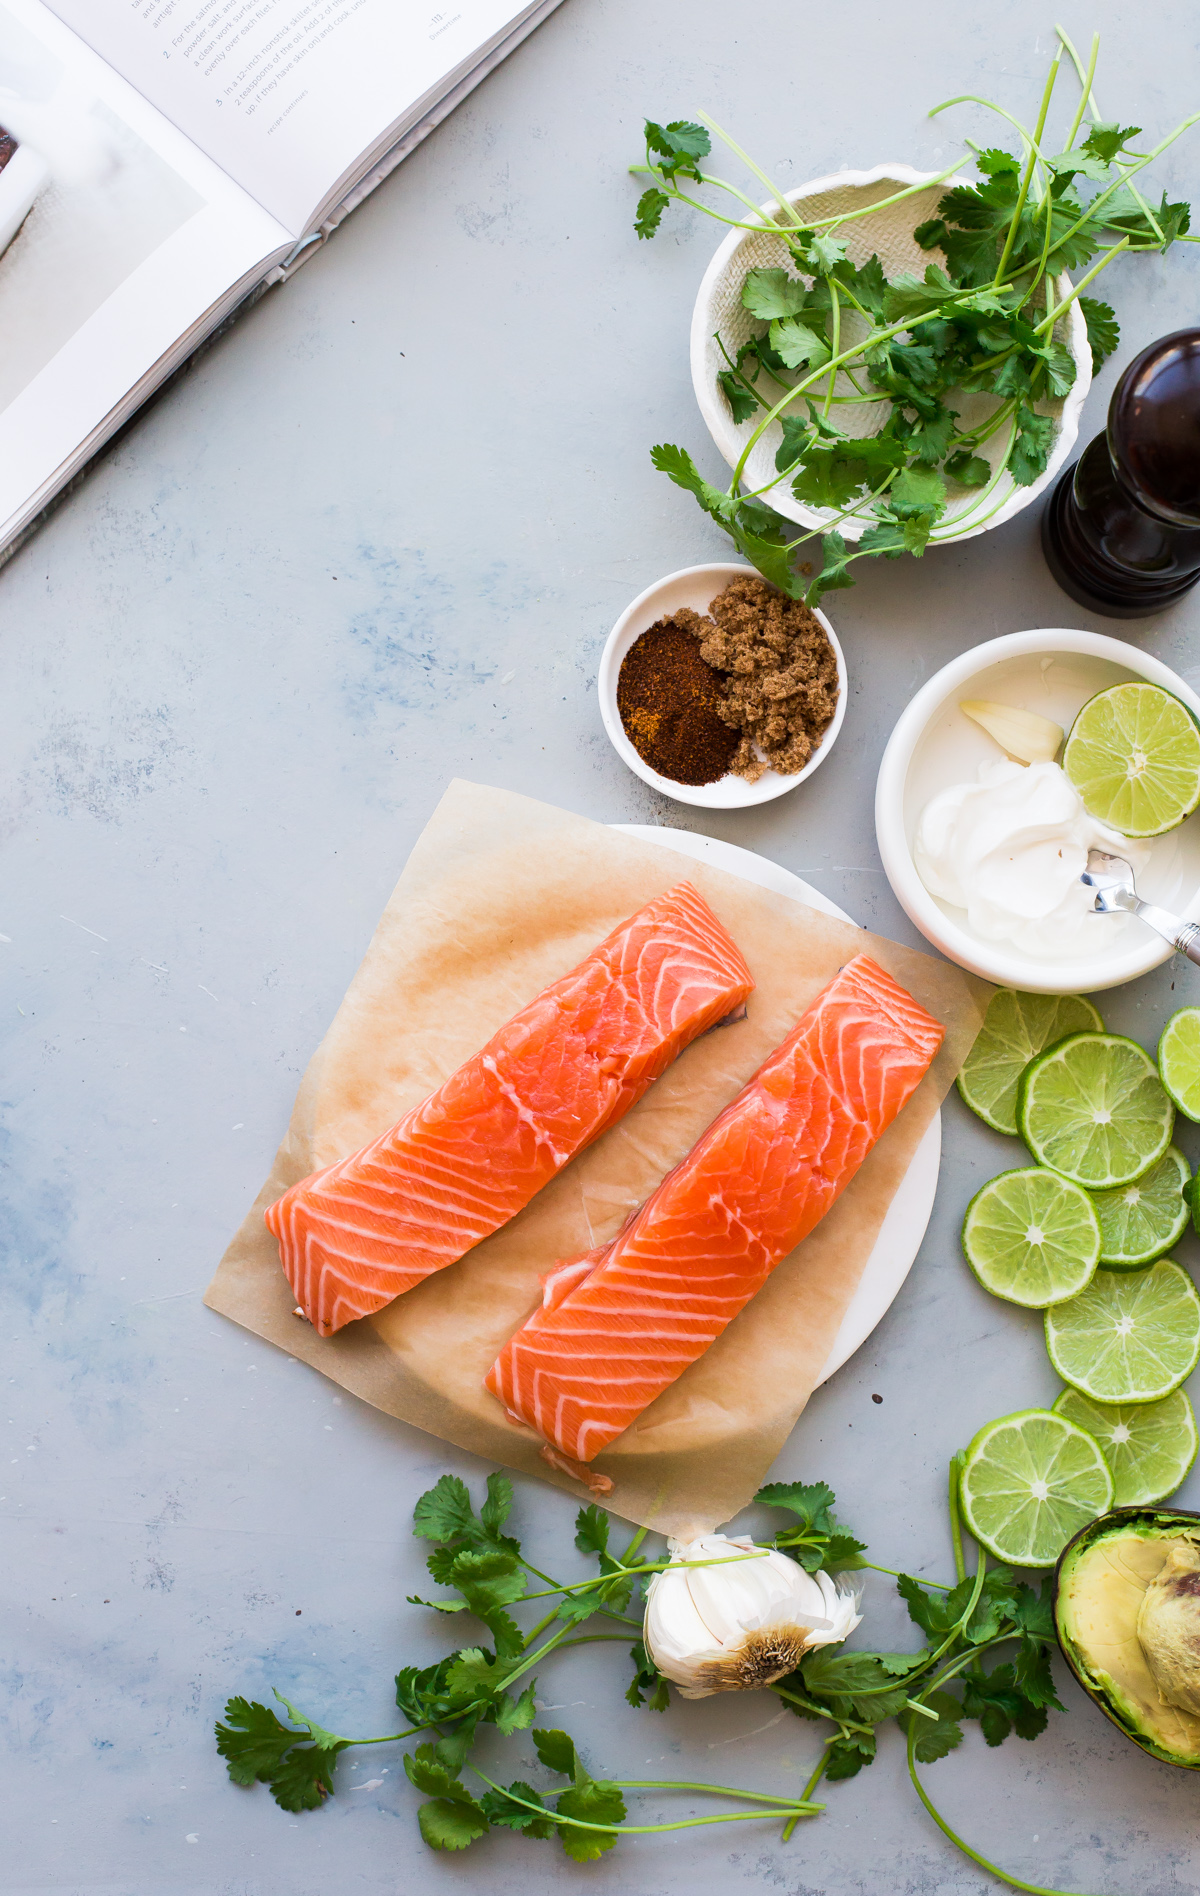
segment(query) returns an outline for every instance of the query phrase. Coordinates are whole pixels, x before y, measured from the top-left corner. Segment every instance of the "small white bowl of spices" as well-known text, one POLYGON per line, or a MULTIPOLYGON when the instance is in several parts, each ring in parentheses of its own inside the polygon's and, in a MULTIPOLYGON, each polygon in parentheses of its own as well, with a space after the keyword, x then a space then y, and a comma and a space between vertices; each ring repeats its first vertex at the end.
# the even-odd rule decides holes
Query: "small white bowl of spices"
POLYGON ((832 748, 843 721, 847 689, 844 655, 827 617, 777 593, 753 568, 737 562, 693 566, 667 576, 643 591, 622 613, 606 641, 599 667, 598 686, 602 723, 620 759, 651 787, 676 800, 707 808, 740 808, 768 801, 795 788, 814 772, 832 748))

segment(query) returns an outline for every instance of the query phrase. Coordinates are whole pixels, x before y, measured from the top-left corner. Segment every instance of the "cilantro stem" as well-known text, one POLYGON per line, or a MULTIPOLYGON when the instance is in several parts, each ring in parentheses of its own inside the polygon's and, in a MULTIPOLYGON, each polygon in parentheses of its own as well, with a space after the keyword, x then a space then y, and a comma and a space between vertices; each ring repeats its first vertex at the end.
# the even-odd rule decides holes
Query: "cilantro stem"
MULTIPOLYGON (((801 1800, 806 1802, 810 1800, 827 1768, 829 1747, 836 1742, 840 1734, 834 1732, 824 1742, 821 1755, 815 1768, 801 1794, 801 1800)), ((784 1828, 781 1841, 789 1842, 798 1818, 789 1818, 784 1828)))
POLYGON ((1191 115, 1183 121, 1146 156, 1090 201, 1074 224, 1059 238, 1054 248, 1059 249, 1089 221, 1096 222, 1096 214, 1100 207, 1120 189, 1128 187, 1128 181, 1164 152, 1187 130, 1200 121, 1200 112, 1191 115))
POLYGON ((959 1850, 989 1873, 1010 1886, 1031 1896, 1079 1896, 1079 1893, 1061 1891, 1027 1882, 1006 1871, 978 1853, 959 1836, 942 1817, 926 1793, 916 1769, 915 1752, 918 1728, 910 1727, 907 1741, 907 1762, 910 1778, 924 1807, 942 1832, 959 1850))
POLYGON ((1017 200, 995 276, 993 287, 1003 279, 1014 244, 1039 152, 1039 148, 1062 55, 1061 45, 1052 60, 1042 99, 1038 118, 1017 200))
MULTIPOLYGON (((895 1579, 906 1577, 901 1570, 895 1570, 863 1559, 860 1563, 861 1567, 884 1573, 895 1579)), ((953 1591, 952 1586, 928 1579, 922 1578, 920 1584, 945 1592, 953 1591)))
MULTIPOLYGON (((834 1717, 828 1707, 819 1704, 800 1695, 789 1691, 779 1684, 772 1684, 768 1688, 785 1701, 796 1705, 805 1711, 824 1719, 834 1717)), ((873 1730, 872 1726, 840 1718, 837 1722, 843 1729, 867 1733, 873 1730)), ((857 1692, 854 1697, 868 1696, 866 1692, 857 1692)), ((898 1689, 894 1686, 886 1689, 898 1689)))
MULTIPOLYGON (((1095 120, 1100 121, 1102 116, 1092 88, 1092 83, 1099 47, 1098 35, 1093 36, 1092 55, 1086 75, 1079 54, 1064 29, 1056 24, 1056 33, 1071 57, 1084 90, 1080 113, 1088 105, 1095 120)), ((1150 205, 1132 183, 1129 187, 1132 196, 1147 218, 1161 245, 1165 244, 1164 234, 1150 205)))
MULTIPOLYGON (((556 1812, 540 1802, 536 1803, 497 1783, 469 1759, 466 1765, 476 1777, 510 1801, 533 1812, 543 1821, 607 1835, 642 1834, 669 1831, 733 1821, 749 1821, 762 1818, 778 1818, 786 1811, 796 1816, 820 1814, 824 1806, 813 1804, 801 1807, 791 1800, 785 1804, 776 1803, 772 1808, 743 1813, 724 1813, 659 1824, 635 1825, 618 1823, 600 1824, 556 1812)), ((666 1781, 639 1781, 644 1788, 692 1788, 707 1790, 709 1786, 689 1786, 666 1781)), ((727 1795, 754 1797, 759 1793, 723 1792, 727 1795)), ((620 1787, 622 1781, 632 1786, 634 1781, 606 1780, 620 1787)))
POLYGON ((807 228, 816 229, 824 225, 838 225, 870 215, 919 193, 926 191, 950 178, 957 169, 960 159, 956 159, 954 163, 938 173, 932 174, 917 183, 905 187, 895 193, 856 209, 809 220, 807 228))
POLYGON ((950 1526, 956 1573, 959 1583, 967 1576, 963 1548, 959 1492, 959 1484, 963 1453, 960 1449, 952 1456, 949 1467, 948 1496, 950 1526))
POLYGON ((1045 165, 1045 160, 1033 137, 1024 125, 1004 108, 993 101, 977 95, 959 95, 943 102, 927 114, 931 118, 955 105, 963 103, 977 103, 1001 116, 1017 130, 1023 142, 1035 152, 1038 159, 1045 165))
POLYGON ((1082 88, 1079 104, 1064 145, 1064 151, 1070 151, 1073 146, 1091 97, 1092 85, 1098 57, 1100 43, 1098 34, 1093 35, 1088 69, 1085 76, 1075 49, 1062 29, 1056 26, 1056 32, 1064 49, 1068 52, 1076 66, 1082 88))
POLYGON ((1126 235, 1100 258, 1090 271, 1073 287, 1070 294, 1062 302, 1052 309, 1037 327, 1036 333, 1040 335, 1051 330, 1070 305, 1095 278, 1118 254, 1129 246, 1130 238, 1126 235))
MULTIPOLYGON (((831 318, 832 324, 831 353, 834 358, 838 355, 840 346, 841 312, 841 303, 835 280, 831 276, 829 283, 831 302, 831 318)), ((830 368, 828 386, 822 412, 824 417, 828 417, 834 394, 837 375, 836 369, 830 368)))
POLYGON ((803 222, 785 195, 749 156, 715 120, 701 110, 698 115, 702 122, 714 131, 732 153, 740 159, 771 195, 781 214, 791 219, 793 229, 804 229, 803 222))
POLYGON ((808 1796, 807 1790, 801 1794, 800 1800, 793 1796, 779 1796, 766 1792, 742 1790, 736 1787, 688 1781, 654 1780, 610 1780, 605 1781, 614 1783, 620 1788, 641 1788, 678 1789, 697 1792, 709 1792, 748 1801, 760 1801, 777 1804, 794 1810, 798 1803, 806 1803, 808 1796))

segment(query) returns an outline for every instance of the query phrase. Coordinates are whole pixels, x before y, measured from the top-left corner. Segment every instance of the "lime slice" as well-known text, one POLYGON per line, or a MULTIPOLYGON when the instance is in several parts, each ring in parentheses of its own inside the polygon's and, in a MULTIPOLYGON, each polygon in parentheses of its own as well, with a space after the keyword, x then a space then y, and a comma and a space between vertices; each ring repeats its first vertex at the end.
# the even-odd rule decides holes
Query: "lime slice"
POLYGON ((1025 1071, 1019 1086, 1018 1121, 1020 1132, 1036 1160, 1088 1189, 1105 1190, 1136 1181, 1164 1156, 1174 1127, 1174 1108, 1163 1089, 1154 1064, 1140 1046, 1120 1035, 1085 1033, 1071 1036, 1035 1059, 1025 1071))
POLYGON ((1192 1121, 1200 1121, 1200 1007, 1189 1007, 1177 1011, 1166 1024, 1158 1044, 1158 1063, 1161 1082, 1179 1110, 1192 1121))
POLYGON ((1129 837, 1152 837, 1175 827, 1200 804, 1200 730, 1189 711, 1176 697, 1156 685, 1132 682, 1113 686, 1091 698, 1078 713, 1067 740, 1062 765, 1091 815, 1129 837))
POLYGON ((1020 1567, 1052 1568, 1064 1545, 1080 1528, 1112 1506, 1113 1480, 1095 1439, 1077 1424, 1049 1411, 1032 1409, 1004 1417, 983 1426, 967 1449, 960 1479, 962 1512, 975 1538, 1001 1561, 1020 1567))
POLYGON ((1073 1299, 1045 1311, 1046 1341, 1051 1361, 1063 1380, 1098 1402, 1143 1403, 1157 1401, 1174 1391, 1193 1370, 1200 1356, 1200 1300, 1189 1276, 1175 1261, 1165 1258, 1136 1273, 1098 1271, 1086 1289, 1073 1299))
POLYGON ((1101 1225, 1087 1192, 1053 1172, 1039 1168, 1025 1168, 1002 1173, 985 1185, 969 1204, 962 1229, 962 1246, 969 1265, 983 1287, 998 1296, 1025 1307, 1038 1308, 1075 1296, 1091 1279, 1101 1252, 1101 1225))
POLYGON ((1188 1225, 1189 1205, 1184 1193, 1191 1174, 1186 1160, 1176 1147, 1171 1146, 1162 1160, 1133 1184, 1094 1194, 1092 1200, 1099 1218, 1102 1236, 1100 1265, 1111 1270, 1137 1270, 1171 1250, 1188 1225))
POLYGON ((983 1025, 958 1076, 957 1086, 964 1103, 993 1129, 1012 1135, 1017 1133, 1016 1109, 1018 1081, 1030 1059, 1067 1035, 1086 1030, 1103 1031, 1103 1022, 1091 1002, 1080 996, 1043 996, 1001 988, 991 997, 983 1025))
POLYGON ((1113 1475, 1115 1507, 1145 1506, 1165 1499, 1179 1487, 1195 1461, 1198 1444, 1196 1420, 1187 1394, 1181 1389, 1160 1402, 1148 1404, 1097 1404, 1071 1387, 1063 1390, 1053 1405, 1053 1410, 1093 1435, 1113 1475))

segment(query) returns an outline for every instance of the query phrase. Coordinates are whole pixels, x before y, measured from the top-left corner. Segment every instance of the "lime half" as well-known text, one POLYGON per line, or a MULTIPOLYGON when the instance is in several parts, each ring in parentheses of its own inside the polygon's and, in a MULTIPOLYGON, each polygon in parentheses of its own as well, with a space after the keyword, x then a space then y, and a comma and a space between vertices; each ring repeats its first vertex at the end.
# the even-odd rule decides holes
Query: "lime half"
POLYGON ((992 996, 982 1027, 959 1074, 956 1085, 964 1103, 993 1129, 1014 1136, 1017 1132, 1017 1085, 1029 1060, 1059 1040, 1078 1031, 1103 1031, 1103 1021, 1090 1001, 1078 996, 1043 996, 1001 988, 992 996))
POLYGON ((1025 1071, 1019 1089, 1018 1120, 1023 1138, 1037 1161, 1091 1190, 1106 1190, 1136 1181, 1167 1152, 1174 1124, 1174 1108, 1161 1085, 1155 1065, 1141 1047, 1120 1035, 1084 1033, 1073 1035, 1038 1057, 1025 1071))
POLYGON ((1157 1401, 1173 1392, 1193 1370, 1200 1356, 1200 1300, 1188 1274, 1173 1260, 1163 1259, 1136 1273, 1098 1271, 1087 1288, 1072 1300, 1046 1309, 1045 1320, 1047 1347, 1053 1365, 1065 1381, 1100 1403, 1145 1403, 1157 1401))
POLYGON ((1174 828, 1200 804, 1200 729, 1181 701, 1157 685, 1133 682, 1113 686, 1091 698, 1078 713, 1066 743, 1062 766, 1092 816, 1130 837, 1150 837, 1174 828))
POLYGON ((962 1512, 973 1535, 1000 1560, 1019 1567, 1050 1568, 1073 1533, 1112 1506, 1113 1480, 1095 1438, 1072 1421, 1046 1410, 1027 1410, 990 1422, 976 1434, 966 1452, 960 1480, 962 1512))
POLYGON ((1188 1225, 1189 1205, 1184 1193, 1191 1174, 1186 1160, 1176 1147, 1171 1146, 1162 1160, 1133 1184, 1094 1194, 1093 1201, 1102 1229, 1101 1266, 1114 1270, 1138 1270, 1171 1250, 1188 1225))
POLYGON ((1189 1007, 1177 1011, 1166 1024, 1158 1044, 1158 1066, 1163 1086, 1177 1107, 1192 1121, 1200 1121, 1200 1007, 1189 1007))
POLYGON ((1025 1307, 1038 1308, 1075 1296, 1091 1279, 1101 1252, 1101 1225, 1087 1193, 1054 1172, 1039 1168, 1024 1168, 1003 1173, 986 1184, 969 1204, 962 1230, 962 1246, 969 1265, 983 1287, 998 1296, 1025 1307))
POLYGON ((1096 1440, 1112 1474, 1114 1485, 1114 1507, 1143 1506, 1164 1500, 1180 1486, 1195 1461, 1198 1444, 1196 1420, 1188 1397, 1182 1388, 1160 1402, 1140 1405, 1098 1404, 1069 1387, 1054 1401, 1054 1412, 1084 1428, 1096 1440))

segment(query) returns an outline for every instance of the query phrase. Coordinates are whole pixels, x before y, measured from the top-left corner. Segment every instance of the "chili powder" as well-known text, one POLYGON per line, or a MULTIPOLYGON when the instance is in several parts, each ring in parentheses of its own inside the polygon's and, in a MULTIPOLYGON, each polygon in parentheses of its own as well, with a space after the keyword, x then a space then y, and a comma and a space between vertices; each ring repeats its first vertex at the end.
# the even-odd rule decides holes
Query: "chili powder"
POLYGON ((635 640, 623 660, 618 677, 617 704, 623 728, 642 759, 664 778, 694 787, 711 783, 727 775, 740 735, 721 717, 725 676, 700 656, 700 638, 711 629, 711 623, 686 607, 672 617, 658 621, 635 640))

